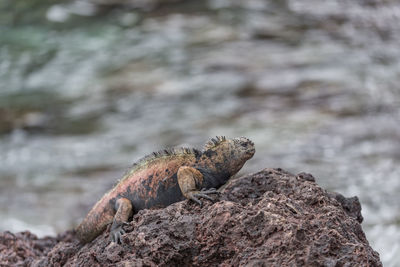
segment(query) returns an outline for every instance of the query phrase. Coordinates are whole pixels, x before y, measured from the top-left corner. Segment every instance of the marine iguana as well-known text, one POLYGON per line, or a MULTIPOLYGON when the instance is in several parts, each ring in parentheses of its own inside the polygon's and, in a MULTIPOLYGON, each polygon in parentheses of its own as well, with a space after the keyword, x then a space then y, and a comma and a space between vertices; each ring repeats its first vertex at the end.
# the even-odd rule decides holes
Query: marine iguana
POLYGON ((253 156, 255 152, 254 143, 245 137, 230 139, 221 136, 217 136, 206 143, 202 151, 192 148, 179 148, 167 149, 147 155, 134 164, 117 184, 97 202, 82 222, 76 229, 77 236, 82 244, 90 242, 104 231, 111 222, 110 237, 113 242, 122 243, 121 236, 126 233, 122 227, 132 215, 140 210, 155 207, 165 207, 173 203, 189 199, 201 205, 199 198, 213 200, 208 194, 219 193, 215 190, 224 184, 241 169, 245 162, 253 156))

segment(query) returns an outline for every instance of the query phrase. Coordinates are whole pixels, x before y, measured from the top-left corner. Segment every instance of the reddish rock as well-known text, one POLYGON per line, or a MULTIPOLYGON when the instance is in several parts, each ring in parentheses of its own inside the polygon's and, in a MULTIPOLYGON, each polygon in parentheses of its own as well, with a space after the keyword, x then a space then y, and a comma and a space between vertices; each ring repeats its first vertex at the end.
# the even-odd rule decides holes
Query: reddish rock
POLYGON ((0 266, 30 266, 34 260, 44 256, 61 240, 72 241, 74 238, 71 232, 69 230, 63 234, 56 237, 51 237, 37 238, 37 236, 27 231, 14 234, 7 231, 0 234, 0 266))
POLYGON ((303 173, 295 176, 279 169, 266 169, 262 171, 233 180, 223 189, 218 201, 214 203, 206 202, 202 208, 189 201, 178 202, 163 209, 143 210, 134 216, 132 222, 124 228, 129 232, 123 237, 124 245, 110 243, 108 230, 90 243, 82 246, 68 233, 56 238, 38 239, 33 235, 26 232, 13 235, 7 232, 0 235, 0 264, 12 264, 40 266, 180 266, 235 266, 239 265, 254 266, 382 266, 378 254, 369 245, 361 226, 361 207, 357 197, 346 198, 339 194, 327 192, 317 185, 312 175, 303 173))

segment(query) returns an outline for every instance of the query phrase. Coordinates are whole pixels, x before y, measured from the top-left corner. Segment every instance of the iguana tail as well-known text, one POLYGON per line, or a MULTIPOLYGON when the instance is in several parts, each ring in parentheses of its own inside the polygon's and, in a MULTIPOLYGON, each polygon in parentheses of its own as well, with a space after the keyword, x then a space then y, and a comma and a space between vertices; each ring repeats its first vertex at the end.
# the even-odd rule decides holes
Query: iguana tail
POLYGON ((114 211, 112 207, 110 207, 106 204, 104 206, 104 201, 100 200, 92 209, 78 227, 75 229, 76 235, 82 244, 86 244, 86 243, 90 242, 103 232, 107 227, 108 224, 112 223, 114 215, 114 211))

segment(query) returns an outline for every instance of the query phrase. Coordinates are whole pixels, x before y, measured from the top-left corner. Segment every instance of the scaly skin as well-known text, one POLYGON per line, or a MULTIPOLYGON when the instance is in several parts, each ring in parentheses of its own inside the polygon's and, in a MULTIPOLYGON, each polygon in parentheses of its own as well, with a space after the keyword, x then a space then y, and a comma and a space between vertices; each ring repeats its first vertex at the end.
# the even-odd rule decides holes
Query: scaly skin
POLYGON ((141 159, 130 169, 116 186, 98 201, 80 225, 76 229, 77 236, 83 244, 91 241, 103 232, 111 222, 111 240, 115 242, 121 242, 121 236, 125 233, 122 227, 132 215, 140 210, 155 207, 165 207, 173 203, 186 199, 190 199, 201 205, 199 198, 212 199, 207 195, 217 193, 215 189, 223 185, 235 174, 240 170, 247 160, 251 158, 255 152, 254 143, 244 137, 229 139, 222 137, 217 137, 208 142, 202 151, 184 148, 166 150, 154 153, 141 159))

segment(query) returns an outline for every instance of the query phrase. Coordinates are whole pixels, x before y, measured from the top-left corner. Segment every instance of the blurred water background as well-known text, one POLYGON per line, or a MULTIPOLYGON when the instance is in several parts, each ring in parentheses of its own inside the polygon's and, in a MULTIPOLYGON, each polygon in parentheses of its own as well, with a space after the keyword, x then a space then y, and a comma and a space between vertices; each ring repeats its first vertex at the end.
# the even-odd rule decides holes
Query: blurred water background
POLYGON ((100 0, 74 1, 52 0, 1 0, 0 9, 0 230, 22 231, 28 229, 40 236, 57 233, 75 226, 91 206, 124 172, 134 161, 144 155, 167 146, 190 145, 200 146, 214 135, 247 136, 255 142, 257 150, 255 157, 244 166, 243 173, 254 172, 266 167, 281 167, 295 173, 306 171, 315 175, 320 185, 348 196, 358 195, 362 203, 364 220, 363 227, 373 248, 378 251, 385 266, 400 266, 400 5, 397 1, 363 0, 354 1, 338 0, 323 1, 313 0, 238 0, 182 1, 100 0))

